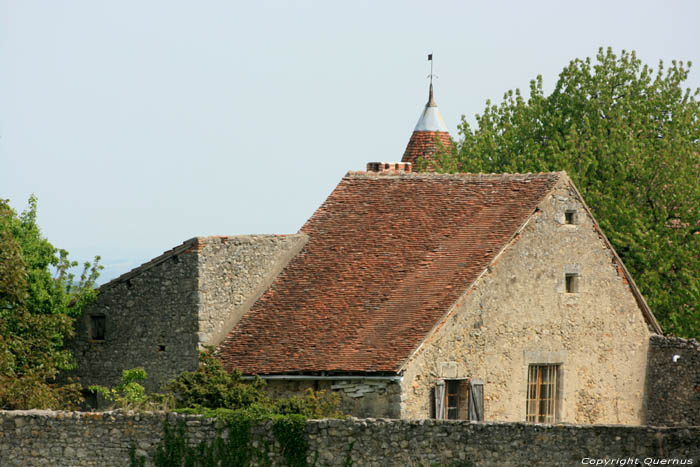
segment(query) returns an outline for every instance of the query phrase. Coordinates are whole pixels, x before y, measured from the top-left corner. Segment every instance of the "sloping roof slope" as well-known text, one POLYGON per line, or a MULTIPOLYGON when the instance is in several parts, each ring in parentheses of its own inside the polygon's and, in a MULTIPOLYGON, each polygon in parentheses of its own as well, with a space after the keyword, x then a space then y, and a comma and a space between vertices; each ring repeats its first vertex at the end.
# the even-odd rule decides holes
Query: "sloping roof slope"
POLYGON ((271 286, 234 328, 217 350, 226 369, 237 368, 247 374, 265 374, 327 371, 369 373, 398 371, 402 363, 420 344, 458 298, 477 278, 514 235, 561 176, 557 173, 518 175, 453 175, 419 174, 382 175, 350 172, 300 230, 309 235, 309 242, 278 276, 271 286))

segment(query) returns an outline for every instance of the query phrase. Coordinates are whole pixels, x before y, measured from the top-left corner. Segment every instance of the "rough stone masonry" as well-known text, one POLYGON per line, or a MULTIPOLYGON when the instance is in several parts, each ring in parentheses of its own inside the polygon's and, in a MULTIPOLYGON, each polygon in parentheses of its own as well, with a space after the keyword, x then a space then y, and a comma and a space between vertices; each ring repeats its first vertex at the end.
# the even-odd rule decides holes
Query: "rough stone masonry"
MULTIPOLYGON (((358 466, 390 466, 447 465, 472 463, 477 466, 547 466, 590 465, 598 459, 639 459, 639 465, 697 465, 700 461, 700 427, 684 427, 664 428, 603 425, 540 425, 520 423, 481 423, 460 421, 365 419, 313 420, 307 422, 306 431, 309 447, 308 461, 320 466, 340 466, 349 461, 358 466)), ((109 412, 100 413, 33 411, 0 411, 0 466, 96 466, 105 467, 129 465, 129 448, 135 446, 137 454, 151 457, 161 439, 163 422, 167 418, 170 424, 184 421, 192 445, 216 436, 216 420, 194 415, 157 413, 109 412)), ((266 443, 271 446, 270 457, 274 465, 285 465, 272 432, 271 422, 256 424, 252 430, 252 443, 258 447, 266 443)))
POLYGON ((110 386, 118 384, 123 369, 144 367, 148 375, 145 385, 149 391, 159 390, 162 385, 182 372, 195 370, 199 350, 205 345, 215 346, 266 288, 282 267, 299 251, 306 241, 305 234, 290 235, 258 235, 219 237, 195 237, 134 270, 102 286, 97 299, 86 311, 76 325, 76 337, 70 346, 79 364, 77 373, 83 385, 97 384, 110 386), (103 323, 102 335, 96 335, 95 325, 97 318, 103 323))

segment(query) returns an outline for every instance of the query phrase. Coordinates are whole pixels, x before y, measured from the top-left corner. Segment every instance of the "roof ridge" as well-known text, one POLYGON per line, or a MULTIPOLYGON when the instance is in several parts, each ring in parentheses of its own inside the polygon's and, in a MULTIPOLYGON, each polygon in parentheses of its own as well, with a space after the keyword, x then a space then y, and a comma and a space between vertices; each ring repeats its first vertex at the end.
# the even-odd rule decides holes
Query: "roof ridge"
POLYGON ((98 290, 103 291, 108 289, 156 266, 162 263, 171 257, 181 253, 186 253, 191 249, 198 249, 201 245, 212 241, 262 237, 278 237, 295 236, 300 235, 298 232, 289 234, 258 234, 226 235, 195 236, 172 248, 144 263, 101 285, 98 290))
POLYGON ((104 291, 145 271, 165 261, 171 257, 186 251, 191 248, 197 246, 201 237, 194 237, 185 241, 181 244, 168 250, 152 259, 144 263, 98 287, 98 291, 104 291))

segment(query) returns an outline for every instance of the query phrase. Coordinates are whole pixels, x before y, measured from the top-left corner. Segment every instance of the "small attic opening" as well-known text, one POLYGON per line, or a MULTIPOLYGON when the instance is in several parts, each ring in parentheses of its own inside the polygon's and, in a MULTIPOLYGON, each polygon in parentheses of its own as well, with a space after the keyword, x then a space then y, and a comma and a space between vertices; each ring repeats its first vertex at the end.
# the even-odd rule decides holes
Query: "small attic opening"
POLYGON ((104 341, 105 337, 106 319, 104 315, 90 315, 89 332, 89 336, 92 341, 104 341))
POLYGON ((565 276, 565 285, 566 293, 578 293, 579 289, 579 275, 574 273, 566 273, 565 276))
POLYGON ((576 220, 575 217, 576 211, 574 210, 566 210, 564 216, 565 224, 570 225, 574 225, 576 220))

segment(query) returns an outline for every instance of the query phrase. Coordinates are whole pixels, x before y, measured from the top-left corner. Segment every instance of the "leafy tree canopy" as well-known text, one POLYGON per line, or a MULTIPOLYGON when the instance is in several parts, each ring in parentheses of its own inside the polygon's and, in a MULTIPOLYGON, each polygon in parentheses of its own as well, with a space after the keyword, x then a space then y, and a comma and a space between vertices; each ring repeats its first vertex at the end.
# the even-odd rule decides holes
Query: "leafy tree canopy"
POLYGON ((68 259, 68 252, 54 247, 42 235, 36 223, 36 198, 30 197, 28 209, 19 215, 10 207, 8 200, 0 200, 0 408, 16 409, 27 408, 53 408, 74 406, 79 399, 79 387, 75 384, 60 386, 54 383, 59 371, 73 368, 74 364, 69 351, 64 348, 64 340, 73 334, 72 319, 80 315, 84 306, 95 297, 94 283, 101 268, 98 256, 93 264, 86 263, 78 280, 69 270, 78 264, 68 259))
POLYGON ((642 63, 633 52, 622 51, 620 56, 601 48, 595 59, 574 60, 562 71, 551 95, 544 95, 541 76, 530 82, 530 97, 524 98, 519 90, 508 91, 500 105, 487 104, 483 114, 476 116, 476 127, 472 128, 463 117, 459 127, 460 139, 453 151, 438 155, 435 170, 442 172, 512 172, 567 171, 582 193, 597 219, 631 273, 665 331, 682 336, 700 336, 700 107, 698 101, 699 90, 682 89, 692 64, 674 61, 667 70, 661 61, 656 69, 642 63))

